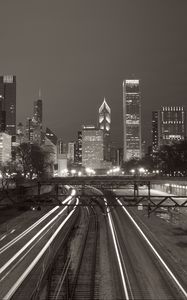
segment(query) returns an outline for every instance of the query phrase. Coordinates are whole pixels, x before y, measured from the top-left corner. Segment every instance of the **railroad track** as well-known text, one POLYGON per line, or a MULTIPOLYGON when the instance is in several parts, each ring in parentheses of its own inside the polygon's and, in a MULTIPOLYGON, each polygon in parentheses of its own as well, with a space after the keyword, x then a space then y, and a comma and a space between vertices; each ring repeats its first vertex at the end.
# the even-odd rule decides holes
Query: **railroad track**
POLYGON ((94 299, 95 292, 97 289, 95 277, 96 270, 97 256, 97 250, 98 228, 98 220, 97 213, 92 206, 89 210, 90 214, 89 221, 87 229, 82 246, 80 257, 76 273, 72 282, 70 285, 70 291, 71 291, 69 299, 72 300, 76 299, 77 300, 89 300, 94 299))
POLYGON ((51 279, 50 280, 51 284, 47 299, 52 300, 60 300, 64 299, 73 300, 88 300, 99 299, 99 283, 98 268, 99 264, 98 247, 98 234, 99 230, 98 221, 98 208, 94 207, 80 208, 85 216, 87 220, 84 224, 86 224, 82 230, 81 228, 82 233, 75 231, 73 235, 81 234, 81 238, 78 251, 76 258, 73 259, 69 251, 70 249, 70 243, 74 243, 74 238, 69 237, 71 238, 67 244, 67 250, 66 254, 61 253, 61 258, 58 257, 57 263, 54 266, 51 279))

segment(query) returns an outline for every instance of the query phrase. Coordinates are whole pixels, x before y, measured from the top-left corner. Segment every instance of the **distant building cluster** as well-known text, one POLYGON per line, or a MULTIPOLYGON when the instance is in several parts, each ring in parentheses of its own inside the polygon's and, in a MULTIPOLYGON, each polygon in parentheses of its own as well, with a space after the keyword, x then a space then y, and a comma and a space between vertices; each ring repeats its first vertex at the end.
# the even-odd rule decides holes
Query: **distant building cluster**
MULTIPOLYGON (((141 93, 141 85, 139 79, 125 79, 123 82, 123 147, 120 147, 111 140, 111 109, 105 97, 98 110, 96 125, 82 125, 82 127, 77 133, 77 137, 75 141, 65 142, 62 138, 58 138, 52 130, 48 127, 44 129, 43 122, 43 101, 40 89, 38 99, 33 101, 33 115, 27 118, 25 124, 20 123, 16 124, 16 76, 12 75, 4 75, 0 77, 0 164, 4 164, 11 160, 15 147, 23 143, 37 144, 50 153, 50 157, 52 168, 50 172, 55 175, 60 176, 65 176, 69 169, 74 174, 75 170, 81 174, 84 172, 101 172, 109 170, 133 158, 141 158, 146 154, 145 141, 142 141, 141 93)), ((151 149, 152 153, 156 153, 162 145, 169 145, 175 141, 180 141, 185 139, 186 135, 186 114, 184 106, 163 106, 158 110, 152 112, 152 142, 151 149)))

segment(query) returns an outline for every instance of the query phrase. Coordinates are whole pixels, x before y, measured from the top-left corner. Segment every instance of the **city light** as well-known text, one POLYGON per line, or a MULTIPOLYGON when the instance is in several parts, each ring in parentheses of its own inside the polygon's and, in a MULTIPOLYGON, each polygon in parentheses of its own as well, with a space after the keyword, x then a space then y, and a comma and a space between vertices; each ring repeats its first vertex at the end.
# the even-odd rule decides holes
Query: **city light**
POLYGON ((67 176, 68 174, 68 169, 65 169, 61 170, 61 176, 67 176))
POLYGON ((141 175, 145 173, 147 171, 142 167, 138 169, 138 170, 140 174, 141 175))
POLYGON ((95 175, 96 173, 93 169, 89 168, 86 168, 85 170, 88 176, 89 175, 90 176, 91 175, 95 175))
POLYGON ((120 171, 121 171, 120 167, 113 167, 113 168, 107 171, 107 175, 117 175, 118 173, 118 176, 120 171))
POLYGON ((76 171, 77 170, 73 169, 70 171, 72 176, 75 176, 76 172, 76 171))

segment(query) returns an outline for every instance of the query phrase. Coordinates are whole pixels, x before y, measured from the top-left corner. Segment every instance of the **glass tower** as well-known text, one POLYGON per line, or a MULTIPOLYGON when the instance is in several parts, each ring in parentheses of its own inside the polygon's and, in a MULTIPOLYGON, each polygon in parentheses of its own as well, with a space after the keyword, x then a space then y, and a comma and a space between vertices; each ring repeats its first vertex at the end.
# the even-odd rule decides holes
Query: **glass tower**
POLYGON ((2 109, 5 112, 5 116, 3 117, 6 121, 6 132, 10 135, 16 137, 16 76, 10 75, 3 75, 5 76, 0 76, 0 97, 3 104, 2 109))
POLYGON ((140 88, 140 84, 139 80, 135 79, 132 79, 128 80, 124 80, 123 83, 123 141, 124 145, 123 150, 123 160, 126 161, 130 160, 132 158, 141 158, 141 103, 140 88))
POLYGON ((104 160, 109 161, 110 161, 110 141, 111 123, 111 110, 104 97, 104 100, 102 104, 99 109, 99 129, 103 130, 104 148, 104 160))

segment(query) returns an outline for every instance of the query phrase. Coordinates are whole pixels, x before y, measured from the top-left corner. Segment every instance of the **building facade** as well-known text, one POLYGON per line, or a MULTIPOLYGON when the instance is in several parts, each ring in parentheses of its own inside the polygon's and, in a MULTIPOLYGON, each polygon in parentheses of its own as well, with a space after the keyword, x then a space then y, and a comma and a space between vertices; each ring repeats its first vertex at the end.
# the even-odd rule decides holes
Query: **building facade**
POLYGON ((34 112, 33 116, 34 120, 38 123, 36 124, 40 124, 42 125, 43 116, 42 109, 42 101, 43 100, 39 99, 35 101, 34 102, 34 112))
POLYGON ((10 75, 6 75, 4 76, 0 76, 0 96, 2 103, 2 111, 6 112, 5 113, 3 117, 5 121, 6 126, 6 131, 9 135, 13 136, 12 137, 14 141, 16 137, 16 76, 10 75))
POLYGON ((141 158, 141 104, 140 85, 140 81, 136 79, 129 79, 123 81, 123 161, 127 161, 132 158, 141 158))
POLYGON ((160 111, 153 111, 152 114, 152 152, 157 152, 160 146, 160 111))
POLYGON ((103 145, 104 141, 103 136, 103 130, 99 129, 98 129, 94 126, 83 126, 82 131, 82 166, 86 168, 97 169, 101 169, 102 167, 102 163, 104 159, 103 150, 103 145))
POLYGON ((11 154, 12 150, 11 145, 12 145, 11 140, 12 139, 11 135, 8 134, 3 132, 0 132, 0 163, 1 165, 4 164, 10 160, 11 160, 11 154))
POLYGON ((67 158, 70 164, 74 163, 75 151, 75 142, 68 142, 68 147, 67 158))
POLYGON ((6 113, 4 109, 4 100, 2 95, 0 95, 0 132, 5 132, 6 128, 6 113))
POLYGON ((26 142, 28 142, 32 143, 33 141, 33 137, 34 127, 32 119, 28 117, 26 120, 25 133, 25 138, 26 142))
POLYGON ((99 129, 103 130, 104 148, 104 160, 109 161, 110 161, 111 147, 110 139, 111 129, 111 110, 108 104, 107 103, 105 97, 104 100, 102 104, 99 109, 99 129))
POLYGON ((20 121, 17 125, 17 133, 16 140, 18 144, 22 144, 21 143, 25 142, 25 130, 23 125, 20 121))
POLYGON ((186 114, 185 110, 183 106, 164 106, 161 108, 160 127, 161 132, 160 135, 160 139, 161 145, 168 145, 176 141, 181 141, 185 139, 186 133, 186 114))

